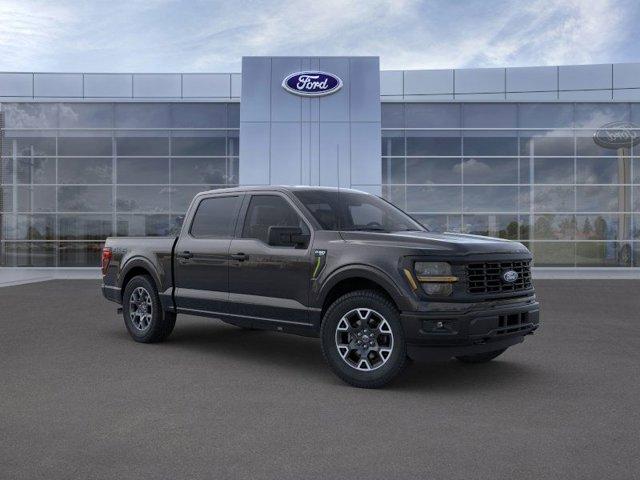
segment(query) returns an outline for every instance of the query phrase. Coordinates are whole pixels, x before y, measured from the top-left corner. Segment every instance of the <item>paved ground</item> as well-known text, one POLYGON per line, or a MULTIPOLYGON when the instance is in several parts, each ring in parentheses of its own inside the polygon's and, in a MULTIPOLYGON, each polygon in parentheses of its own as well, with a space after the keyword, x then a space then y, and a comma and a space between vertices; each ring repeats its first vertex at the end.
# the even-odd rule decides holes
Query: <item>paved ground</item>
POLYGON ((210 320, 182 316, 168 343, 142 346, 129 339, 113 305, 101 299, 96 281, 51 281, 0 289, 0 479, 114 479, 249 478, 306 479, 319 478, 580 479, 636 479, 640 469, 639 420, 640 390, 640 281, 538 281, 544 325, 541 331, 491 364, 476 366, 457 363, 413 364, 391 388, 373 391, 355 389, 342 384, 326 369, 316 340, 274 333, 244 331, 210 320))

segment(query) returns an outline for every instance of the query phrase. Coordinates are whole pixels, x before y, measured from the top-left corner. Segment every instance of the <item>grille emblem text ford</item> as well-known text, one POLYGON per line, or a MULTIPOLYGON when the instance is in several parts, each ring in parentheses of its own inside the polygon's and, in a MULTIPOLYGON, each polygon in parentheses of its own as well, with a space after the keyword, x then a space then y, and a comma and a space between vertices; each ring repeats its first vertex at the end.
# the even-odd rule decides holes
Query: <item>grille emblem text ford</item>
POLYGON ((318 71, 305 71, 293 73, 287 76, 282 83, 282 87, 289 92, 301 96, 321 96, 330 94, 339 90, 342 86, 342 80, 338 77, 330 73, 318 71))
POLYGON ((516 271, 512 270, 506 270, 508 271, 503 272, 502 277, 504 281, 508 283, 512 283, 516 281, 517 280, 519 275, 516 271))

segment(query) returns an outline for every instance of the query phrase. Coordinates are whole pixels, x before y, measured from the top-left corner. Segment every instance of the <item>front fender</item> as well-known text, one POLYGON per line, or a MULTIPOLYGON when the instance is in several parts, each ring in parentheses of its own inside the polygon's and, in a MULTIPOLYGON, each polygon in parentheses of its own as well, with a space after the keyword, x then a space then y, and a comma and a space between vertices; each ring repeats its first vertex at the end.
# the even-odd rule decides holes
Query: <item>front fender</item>
POLYGON ((332 272, 321 282, 321 286, 317 293, 316 300, 317 300, 316 307, 321 308, 333 287, 342 281, 350 279, 363 278, 369 280, 378 284, 389 294, 401 311, 410 309, 411 305, 410 300, 400 286, 385 272, 373 266, 362 264, 353 264, 340 267, 332 272))

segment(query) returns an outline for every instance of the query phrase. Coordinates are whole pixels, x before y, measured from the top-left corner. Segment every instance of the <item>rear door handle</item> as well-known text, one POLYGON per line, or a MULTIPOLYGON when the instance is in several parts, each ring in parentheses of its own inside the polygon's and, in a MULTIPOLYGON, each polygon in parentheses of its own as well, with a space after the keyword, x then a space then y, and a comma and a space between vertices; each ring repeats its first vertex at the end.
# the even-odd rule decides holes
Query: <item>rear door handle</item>
POLYGON ((193 258, 194 254, 188 251, 184 251, 182 252, 176 254, 176 255, 178 258, 185 259, 189 259, 193 258))
POLYGON ((249 256, 247 254, 243 253, 235 253, 237 254, 232 254, 231 257, 232 259, 237 260, 241 262, 247 260, 249 256))

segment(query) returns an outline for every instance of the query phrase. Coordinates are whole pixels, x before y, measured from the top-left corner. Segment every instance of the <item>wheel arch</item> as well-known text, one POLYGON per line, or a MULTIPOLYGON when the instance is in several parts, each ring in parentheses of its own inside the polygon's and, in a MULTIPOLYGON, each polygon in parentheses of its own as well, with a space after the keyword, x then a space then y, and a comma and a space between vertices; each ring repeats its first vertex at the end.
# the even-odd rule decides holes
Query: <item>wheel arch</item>
POLYGON ((147 260, 141 257, 131 259, 127 262, 121 272, 120 281, 121 295, 123 295, 127 284, 133 277, 140 275, 146 275, 151 277, 157 292, 161 293, 159 288, 160 282, 156 271, 152 264, 147 260))
POLYGON ((401 311, 407 308, 407 299, 395 283, 384 273, 374 268, 363 265, 362 266, 350 267, 344 268, 334 273, 328 278, 320 292, 319 299, 319 305, 321 309, 320 322, 331 304, 340 297, 348 293, 359 290, 374 290, 379 292, 386 297, 401 311))

